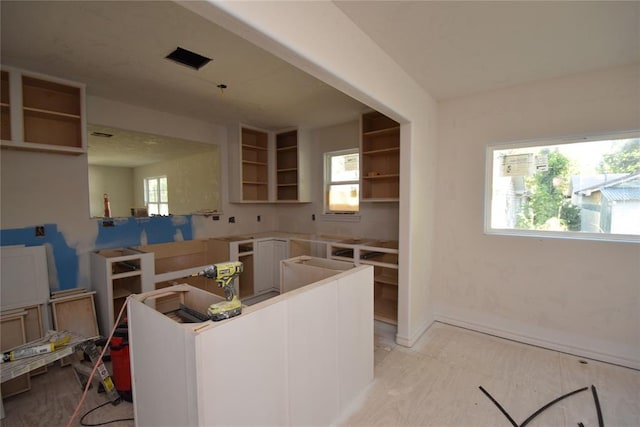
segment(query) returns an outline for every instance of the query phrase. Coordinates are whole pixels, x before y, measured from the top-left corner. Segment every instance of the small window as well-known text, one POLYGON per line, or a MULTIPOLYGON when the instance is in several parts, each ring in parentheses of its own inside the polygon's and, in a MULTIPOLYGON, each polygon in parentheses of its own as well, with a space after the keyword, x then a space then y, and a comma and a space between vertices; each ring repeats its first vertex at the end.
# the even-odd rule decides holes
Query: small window
POLYGON ((489 147, 487 155, 486 230, 490 233, 601 239, 612 240, 640 240, 640 132, 627 132, 615 134, 549 140, 523 144, 512 144, 489 147))
POLYGON ((348 150, 325 153, 325 213, 357 213, 359 209, 359 154, 357 148, 352 150, 348 150))
POLYGON ((144 178, 145 193, 145 203, 147 206, 149 215, 169 215, 167 176, 162 176, 160 177, 144 178))

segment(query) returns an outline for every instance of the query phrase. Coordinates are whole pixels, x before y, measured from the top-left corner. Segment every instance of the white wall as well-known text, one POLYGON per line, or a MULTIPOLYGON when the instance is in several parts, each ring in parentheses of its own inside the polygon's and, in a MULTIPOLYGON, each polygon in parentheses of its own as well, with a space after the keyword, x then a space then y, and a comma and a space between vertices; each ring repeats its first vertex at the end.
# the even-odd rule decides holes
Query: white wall
MULTIPOLYGON (((130 182, 130 188, 135 182, 135 203, 128 207, 145 207, 143 184, 145 178, 161 176, 167 176, 169 196, 169 213, 176 215, 184 215, 203 210, 221 210, 222 206, 221 202, 220 189, 227 181, 221 183, 219 150, 216 145, 214 150, 135 168, 133 178, 130 182)), ((126 216, 130 215, 129 211, 126 216)))
POLYGON ((485 149, 488 144, 545 137, 640 128, 640 66, 632 66, 535 83, 442 103, 439 110, 438 189, 435 275, 433 295, 437 319, 563 350, 640 368, 640 245, 631 244, 543 238, 490 236, 483 233, 484 203, 485 149))
POLYGON ((90 213, 90 217, 103 217, 105 213, 104 210, 104 200, 103 195, 108 193, 110 204, 111 216, 116 217, 129 216, 131 207, 136 206, 134 202, 133 179, 133 169, 126 167, 114 167, 93 165, 89 165, 88 169, 89 177, 90 213))

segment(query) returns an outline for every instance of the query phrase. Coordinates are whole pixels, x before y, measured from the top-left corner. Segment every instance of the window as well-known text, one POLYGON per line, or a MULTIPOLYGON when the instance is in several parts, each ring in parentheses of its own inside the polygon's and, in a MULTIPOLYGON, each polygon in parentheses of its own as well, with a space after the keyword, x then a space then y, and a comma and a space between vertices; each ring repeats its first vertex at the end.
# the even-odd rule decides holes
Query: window
POLYGON ((145 189, 144 193, 145 197, 145 203, 147 206, 149 215, 169 215, 167 177, 165 176, 160 177, 144 178, 144 183, 145 189))
POLYGON ((359 211, 359 154, 357 149, 348 150, 325 153, 325 213, 355 213, 359 211))
POLYGON ((486 230, 490 233, 601 239, 612 240, 640 240, 640 131, 604 135, 557 139, 524 144, 513 144, 489 147, 487 154, 486 230))

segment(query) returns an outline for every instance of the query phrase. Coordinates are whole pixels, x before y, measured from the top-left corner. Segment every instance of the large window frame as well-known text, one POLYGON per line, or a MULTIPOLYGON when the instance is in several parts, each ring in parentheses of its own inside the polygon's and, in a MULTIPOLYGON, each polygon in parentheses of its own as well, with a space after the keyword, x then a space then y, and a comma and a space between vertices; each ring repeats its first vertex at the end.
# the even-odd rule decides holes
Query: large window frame
POLYGON ((340 215, 344 214, 351 215, 355 215, 359 214, 360 208, 360 154, 358 148, 349 149, 334 151, 324 153, 324 199, 323 206, 325 215, 340 215), (337 157, 351 156, 355 155, 355 160, 352 160, 357 169, 352 179, 342 178, 332 179, 332 160, 337 157), (356 195, 348 198, 348 202, 352 208, 348 209, 338 209, 332 208, 330 200, 333 187, 347 186, 351 187, 350 193, 355 190, 356 195), (353 207, 355 201, 355 210, 353 207))
MULTIPOLYGON (((608 241, 640 242, 640 234, 625 234, 613 232, 597 232, 562 230, 512 228, 503 224, 496 224, 493 211, 498 212, 497 216, 505 216, 502 211, 506 209, 494 195, 494 180, 498 181, 508 174, 507 169, 511 162, 515 163, 519 160, 517 156, 522 154, 524 150, 528 148, 535 152, 543 147, 558 148, 559 152, 572 149, 587 147, 577 144, 610 141, 622 141, 640 138, 640 130, 578 135, 562 137, 531 140, 494 144, 486 147, 485 180, 484 233, 490 235, 509 235, 514 236, 593 240, 608 241), (507 152, 514 153, 508 160, 499 156, 507 152)), ((544 171, 546 158, 542 155, 539 159, 529 158, 529 167, 535 170, 544 171)), ((587 194, 588 193, 570 185, 569 198, 575 193, 587 194)), ((634 180, 633 185, 637 185, 638 176, 632 172, 628 175, 634 180)), ((593 189, 597 191, 601 186, 595 185, 593 189)), ((597 158, 598 163, 604 156, 597 158)), ((619 181, 625 181, 623 176, 619 181)))

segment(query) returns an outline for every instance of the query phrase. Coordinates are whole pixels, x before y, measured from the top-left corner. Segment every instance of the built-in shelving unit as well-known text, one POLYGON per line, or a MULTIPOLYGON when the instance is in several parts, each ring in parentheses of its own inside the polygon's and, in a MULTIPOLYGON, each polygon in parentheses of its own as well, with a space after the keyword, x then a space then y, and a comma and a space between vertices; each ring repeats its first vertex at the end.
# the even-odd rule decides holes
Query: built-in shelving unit
POLYGON ((86 121, 84 111, 85 100, 84 85, 42 75, 14 69, 2 70, 2 147, 25 150, 57 152, 67 154, 81 154, 86 152, 86 121))
POLYGON ((277 132, 263 130, 245 125, 240 125, 229 128, 229 181, 230 201, 236 203, 299 203, 310 202, 310 188, 311 178, 309 139, 309 133, 298 129, 288 129, 277 132))
POLYGON ((0 139, 8 141, 11 140, 11 126, 10 103, 9 74, 7 71, 0 71, 0 133, 0 139))
POLYGON ((377 111, 364 113, 361 117, 361 201, 399 201, 399 176, 400 154, 400 124, 377 111))
POLYGON ((253 129, 243 127, 241 132, 242 176, 242 201, 268 201, 269 195, 269 142, 268 133, 253 129))
POLYGON ((276 135, 276 158, 277 188, 276 195, 277 201, 297 201, 299 198, 299 177, 298 173, 299 169, 298 160, 298 137, 297 130, 287 131, 276 135))

